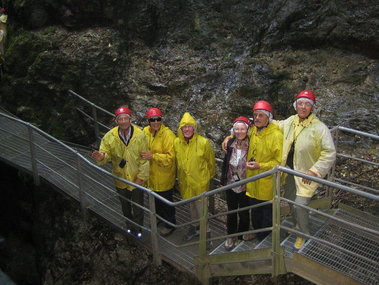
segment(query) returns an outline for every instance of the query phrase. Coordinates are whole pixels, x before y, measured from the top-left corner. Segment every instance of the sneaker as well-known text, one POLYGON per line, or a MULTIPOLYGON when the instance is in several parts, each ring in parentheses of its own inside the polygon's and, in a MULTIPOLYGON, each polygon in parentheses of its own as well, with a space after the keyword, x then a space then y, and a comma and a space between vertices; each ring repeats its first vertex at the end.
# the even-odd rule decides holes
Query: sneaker
POLYGON ((165 237, 170 235, 175 229, 176 228, 169 228, 165 227, 159 231, 161 236, 165 237))
POLYGON ((142 237, 142 233, 140 232, 139 231, 136 235, 137 238, 141 238, 142 237))
POLYGON ((300 249, 303 245, 305 241, 302 237, 297 237, 296 241, 295 242, 294 246, 296 249, 300 249))
POLYGON ((227 238, 224 244, 225 249, 229 251, 235 247, 235 243, 233 238, 227 238))
POLYGON ((244 234, 242 237, 243 240, 246 241, 250 241, 254 239, 255 237, 256 236, 252 233, 248 233, 250 234, 244 234))
POLYGON ((189 241, 195 237, 200 235, 199 234, 196 229, 198 228, 194 226, 189 226, 189 227, 185 236, 185 238, 184 236, 185 241, 189 241))

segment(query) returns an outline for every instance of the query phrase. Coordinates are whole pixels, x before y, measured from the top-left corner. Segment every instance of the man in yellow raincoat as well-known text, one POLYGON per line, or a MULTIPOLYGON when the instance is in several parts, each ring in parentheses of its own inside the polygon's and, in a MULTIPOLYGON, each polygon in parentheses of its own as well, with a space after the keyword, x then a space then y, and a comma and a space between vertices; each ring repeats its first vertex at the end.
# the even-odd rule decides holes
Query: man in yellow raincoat
MULTIPOLYGON (((251 177, 269 170, 280 164, 282 156, 283 135, 277 125, 271 123, 273 116, 273 110, 271 104, 266 101, 257 101, 253 108, 254 126, 251 131, 250 136, 246 167, 246 177, 251 177)), ((273 199, 273 177, 270 176, 246 183, 246 194, 249 198, 250 205, 256 205, 273 199)), ((251 210, 251 217, 253 228, 258 229, 264 228, 272 226, 272 204, 268 204, 251 210)), ((259 240, 263 240, 270 232, 261 232, 256 234, 259 240)))
MULTIPOLYGON (((149 161, 141 158, 141 153, 148 150, 148 143, 145 135, 141 129, 131 123, 131 110, 126 107, 119 107, 115 112, 117 126, 113 128, 105 134, 101 141, 100 147, 99 151, 94 151, 91 156, 97 160, 99 165, 103 165, 109 162, 112 163, 112 170, 113 174, 139 185, 145 185, 149 177, 149 161)), ((138 237, 141 237, 142 233, 140 226, 143 226, 144 213, 143 209, 129 202, 130 200, 138 204, 143 206, 143 191, 118 180, 115 180, 116 188, 119 194, 123 212, 126 217, 137 224, 128 226, 128 232, 134 234, 138 237)))
MULTIPOLYGON (((309 175, 321 178, 325 177, 334 163, 336 158, 336 152, 332 136, 327 126, 318 119, 313 112, 316 101, 314 93, 307 90, 303 90, 295 97, 294 107, 297 113, 285 120, 277 122, 283 133, 284 138, 283 143, 283 155, 281 165, 286 166, 309 175)), ((302 205, 308 205, 319 184, 310 180, 288 175, 285 182, 285 197, 302 205)), ((305 234, 309 234, 309 214, 307 210, 294 206, 295 213, 296 227, 305 234)), ((305 241, 302 237, 297 237, 295 244, 295 248, 300 249, 305 241)))
MULTIPOLYGON (((170 201, 173 201, 173 188, 175 183, 176 173, 175 155, 174 146, 175 134, 166 126, 162 122, 162 118, 163 114, 161 110, 157 108, 150 108, 146 113, 146 117, 148 121, 149 125, 143 129, 148 141, 149 150, 141 153, 142 158, 150 161, 150 173, 148 183, 148 188, 156 192, 161 196, 170 201)), ((163 218, 172 224, 176 224, 175 213, 175 207, 170 206, 158 199, 155 200, 156 213, 163 218)), ((168 236, 176 228, 166 222, 160 232, 161 236, 168 236)))
MULTIPOLYGON (((209 140, 197 133, 197 124, 194 118, 186 111, 181 119, 177 133, 178 137, 175 139, 174 144, 177 166, 177 174, 180 192, 183 200, 199 195, 204 192, 209 190, 210 181, 215 173, 215 156, 213 148, 209 140)), ((202 204, 200 200, 190 203, 190 214, 192 220, 198 220, 200 217, 202 204)), ((188 229, 186 236, 187 241, 198 235, 199 222, 194 222, 188 229)))

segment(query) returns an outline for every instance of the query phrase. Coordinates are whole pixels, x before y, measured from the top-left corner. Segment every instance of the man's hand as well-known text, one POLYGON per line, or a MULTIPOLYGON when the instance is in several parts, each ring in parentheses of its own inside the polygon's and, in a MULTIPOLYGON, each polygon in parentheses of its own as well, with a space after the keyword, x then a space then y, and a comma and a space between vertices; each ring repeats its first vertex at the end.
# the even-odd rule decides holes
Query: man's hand
POLYGON ((142 154, 140 155, 142 159, 148 160, 152 160, 153 156, 152 152, 150 151, 145 151, 140 153, 142 154))
POLYGON ((91 157, 98 161, 102 161, 105 157, 105 153, 98 151, 93 151, 91 155, 91 157))
POLYGON ((144 182, 143 180, 142 180, 137 177, 136 179, 135 177, 134 183, 139 185, 143 186, 144 182))
POLYGON ((250 162, 246 162, 246 168, 250 170, 255 170, 260 168, 260 166, 258 162, 254 161, 248 161, 250 162))
MULTIPOLYGON (((310 170, 307 170, 305 173, 311 176, 317 177, 317 174, 310 170)), ((302 181, 304 183, 310 185, 312 182, 312 180, 307 179, 303 178, 302 181)))
POLYGON ((231 136, 227 136, 222 143, 222 150, 225 154, 227 151, 227 145, 228 141, 232 138, 231 136))

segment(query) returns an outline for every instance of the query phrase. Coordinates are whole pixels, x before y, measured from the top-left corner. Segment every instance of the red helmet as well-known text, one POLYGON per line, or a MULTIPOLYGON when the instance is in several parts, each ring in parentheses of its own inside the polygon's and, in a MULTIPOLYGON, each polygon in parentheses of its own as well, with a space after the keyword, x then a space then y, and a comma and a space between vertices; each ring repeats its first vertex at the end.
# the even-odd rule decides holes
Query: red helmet
POLYGON ((119 107, 115 112, 115 115, 116 117, 121 114, 126 114, 130 116, 131 116, 132 112, 129 108, 122 106, 123 107, 119 107))
POLYGON ((243 116, 241 116, 237 117, 233 122, 233 126, 236 122, 243 122, 247 124, 249 125, 247 126, 251 126, 251 124, 248 118, 247 118, 243 116))
POLYGON ((149 108, 146 113, 146 117, 149 118, 157 116, 162 116, 163 114, 161 110, 157 108, 149 108))
POLYGON ((295 101, 300 98, 307 98, 311 100, 315 103, 316 103, 316 99, 314 93, 312 91, 304 90, 299 93, 298 94, 295 99, 295 101))
POLYGON ((264 100, 256 102, 253 108, 253 111, 259 110, 263 110, 267 111, 271 113, 273 113, 273 109, 270 103, 266 101, 262 101, 264 100))

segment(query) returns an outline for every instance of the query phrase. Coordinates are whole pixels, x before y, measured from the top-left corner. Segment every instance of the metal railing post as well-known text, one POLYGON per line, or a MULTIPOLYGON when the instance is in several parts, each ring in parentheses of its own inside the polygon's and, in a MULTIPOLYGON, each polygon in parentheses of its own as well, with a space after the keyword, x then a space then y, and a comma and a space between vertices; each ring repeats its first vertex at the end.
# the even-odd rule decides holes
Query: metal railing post
MULTIPOLYGON (((203 262, 204 259, 201 257, 205 257, 207 254, 207 246, 208 240, 207 242, 208 235, 207 237, 208 229, 208 197, 204 195, 202 195, 201 199, 202 207, 202 211, 200 219, 200 224, 199 247, 199 255, 201 262, 201 264, 199 264, 199 275, 201 282, 205 285, 209 284, 210 273, 209 272, 208 264, 203 262)), ((199 201, 195 201, 192 203, 196 203, 199 201)))
POLYGON ((28 126, 29 143, 30 147, 31 163, 32 170, 33 174, 34 184, 37 186, 41 185, 40 184, 40 180, 38 172, 37 163, 36 150, 34 142, 33 133, 32 127, 28 126))
POLYGON ((95 132, 96 144, 99 145, 99 139, 100 135, 99 131, 99 127, 97 115, 97 111, 95 106, 92 106, 92 110, 93 116, 95 127, 95 132))
POLYGON ((81 160, 79 156, 77 156, 77 172, 78 182, 79 198, 81 209, 83 216, 84 220, 87 221, 88 217, 88 215, 86 203, 86 195, 83 189, 82 176, 82 164, 81 160))
POLYGON ((273 258, 272 265, 273 265, 272 272, 272 276, 275 277, 285 272, 284 259, 284 251, 280 245, 280 225, 281 221, 280 212, 280 196, 281 176, 281 172, 278 171, 273 175, 274 195, 272 203, 272 209, 273 213, 272 216, 273 221, 272 222, 273 226, 272 235, 272 260, 273 258))
MULTIPOLYGON (((332 167, 327 176, 327 180, 334 182, 335 175, 336 161, 335 161, 332 166, 332 167)), ((338 144, 339 134, 340 132, 338 128, 336 128, 336 130, 332 133, 335 145, 336 152, 338 153, 338 144)), ((326 196, 330 198, 332 204, 333 195, 333 191, 332 187, 328 186, 327 185, 326 196)))
POLYGON ((156 213, 155 202, 155 198, 153 194, 152 196, 152 192, 148 192, 149 198, 149 203, 151 230, 151 241, 152 245, 153 257, 154 264, 158 266, 162 264, 161 256, 159 250, 158 238, 157 223, 156 213))

